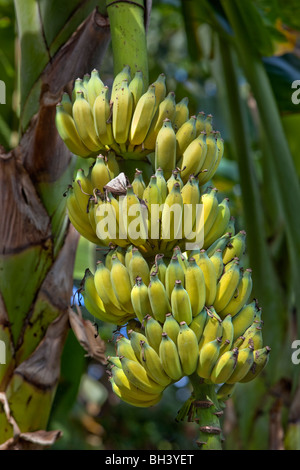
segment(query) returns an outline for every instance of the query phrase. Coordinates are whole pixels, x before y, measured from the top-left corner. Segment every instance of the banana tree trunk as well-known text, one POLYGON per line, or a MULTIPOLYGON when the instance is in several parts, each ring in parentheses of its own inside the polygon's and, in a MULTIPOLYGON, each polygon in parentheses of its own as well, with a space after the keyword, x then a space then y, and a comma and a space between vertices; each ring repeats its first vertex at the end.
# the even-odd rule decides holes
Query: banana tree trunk
POLYGON ((64 192, 72 180, 76 158, 68 150, 58 135, 55 125, 56 104, 60 101, 63 91, 70 91, 75 78, 95 68, 99 68, 110 41, 110 30, 107 16, 94 7, 101 1, 77 2, 72 11, 65 11, 66 19, 58 31, 54 31, 55 20, 51 25, 51 12, 34 0, 23 2, 16 0, 15 6, 20 46, 20 144, 7 154, 2 147, 0 153, 0 202, 2 213, 2 222, 0 226, 0 343, 5 356, 0 358, 0 449, 36 449, 51 445, 59 436, 59 432, 45 432, 60 373, 60 359, 69 327, 69 309, 73 285, 73 267, 79 234, 70 226, 66 216, 64 192))

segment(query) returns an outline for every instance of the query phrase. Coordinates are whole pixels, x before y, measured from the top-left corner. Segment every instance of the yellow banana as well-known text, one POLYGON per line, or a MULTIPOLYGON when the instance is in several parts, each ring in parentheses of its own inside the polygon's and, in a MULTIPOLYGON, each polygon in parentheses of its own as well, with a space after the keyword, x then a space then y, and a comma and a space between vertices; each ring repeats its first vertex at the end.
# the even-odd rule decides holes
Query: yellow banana
POLYGON ((168 193, 167 182, 164 176, 164 172, 162 168, 157 168, 156 172, 155 173, 157 184, 159 188, 161 195, 162 202, 164 202, 166 198, 168 193))
POLYGON ((199 251, 199 253, 194 255, 196 262, 201 269, 203 273, 205 281, 206 301, 206 305, 209 306, 213 305, 216 297, 217 285, 217 280, 215 268, 211 260, 208 256, 206 251, 203 249, 199 251))
POLYGON ((72 118, 72 101, 70 98, 69 94, 66 92, 65 91, 62 95, 62 96, 60 103, 58 104, 62 106, 64 111, 67 112, 72 118))
POLYGON ((217 361, 220 353, 221 338, 218 337, 208 342, 201 347, 199 351, 199 360, 197 366, 197 374, 201 377, 205 379, 209 379, 213 368, 217 361))
POLYGON ((231 315, 227 315, 222 321, 222 341, 220 347, 220 354, 222 354, 228 350, 232 349, 234 334, 234 329, 231 315))
POLYGON ((224 354, 220 356, 212 370, 211 374, 209 379, 212 383, 217 384, 227 383, 227 381, 232 374, 236 366, 237 362, 238 350, 234 349, 224 353, 224 354))
POLYGON ((224 142, 221 136, 219 131, 216 131, 215 134, 217 140, 218 154, 213 167, 210 171, 210 174, 208 175, 210 179, 213 177, 217 170, 224 153, 224 142))
POLYGON ((114 366, 120 368, 122 368, 120 358, 117 356, 107 356, 107 361, 111 369, 114 366))
POLYGON ((200 224, 202 223, 201 219, 199 220, 198 214, 198 210, 200 202, 200 191, 198 181, 192 174, 186 183, 182 188, 181 192, 183 200, 183 236, 189 243, 196 242, 199 234, 199 230, 203 229, 200 224))
POLYGON ((218 337, 222 337, 223 329, 222 322, 220 318, 212 307, 207 311, 207 318, 203 331, 202 335, 199 342, 199 350, 207 343, 217 338, 218 337))
POLYGON ((206 294, 206 290, 205 281, 204 275, 201 269, 197 264, 195 258, 190 258, 188 262, 188 266, 185 273, 185 279, 184 284, 190 300, 192 311, 192 316, 195 317, 202 311, 205 305, 206 294))
POLYGON ((155 108, 155 112, 158 108, 160 103, 165 99, 167 90, 166 89, 166 77, 164 73, 161 73, 157 78, 152 84, 155 90, 156 103, 155 108))
POLYGON ((155 257, 155 263, 151 269, 150 273, 153 272, 157 272, 158 277, 163 284, 165 285, 165 279, 167 267, 163 259, 165 255, 161 254, 157 254, 155 257))
POLYGON ((137 196, 137 197, 141 199, 143 198, 143 194, 146 187, 142 174, 142 171, 140 170, 136 169, 132 183, 132 187, 134 192, 137 196))
POLYGON ((207 309, 203 308, 201 312, 193 318, 193 319, 189 326, 195 333, 197 338, 198 342, 199 343, 202 337, 203 332, 208 318, 207 309))
POLYGON ((230 239, 228 243, 223 252, 223 261, 225 265, 235 257, 241 258, 245 251, 246 245, 246 233, 244 230, 240 230, 237 234, 230 238, 230 239))
POLYGON ((147 315, 144 322, 145 324, 145 334, 149 344, 158 354, 159 350, 159 347, 161 342, 163 329, 162 330, 162 326, 159 321, 156 320, 153 316, 149 315, 147 315))
POLYGON ((113 114, 112 121, 113 133, 115 141, 119 144, 125 144, 128 139, 132 116, 133 110, 133 97, 128 84, 128 80, 123 80, 119 89, 116 91, 113 106, 113 114))
POLYGON ((139 362, 141 362, 140 356, 141 350, 141 342, 147 342, 147 338, 146 337, 141 331, 138 331, 131 329, 129 330, 128 331, 128 336, 130 340, 133 351, 134 350, 136 357, 139 362))
POLYGON ((184 152, 192 141, 196 138, 196 118, 195 116, 191 116, 188 120, 183 123, 176 133, 176 161, 178 161, 182 157, 184 152))
POLYGON ((123 356, 128 358, 129 359, 137 361, 138 360, 133 349, 130 339, 126 337, 123 335, 119 335, 116 340, 116 348, 119 358, 123 356))
POLYGON ((130 277, 126 267, 124 266, 116 255, 112 255, 112 264, 110 274, 112 286, 121 308, 130 313, 134 313, 131 301, 131 286, 130 277))
POLYGON ((181 280, 176 280, 174 288, 171 294, 171 301, 172 313, 174 317, 179 323, 185 321, 189 325, 193 319, 192 312, 191 302, 189 296, 187 292, 183 286, 181 280))
POLYGON ((97 69, 93 69, 91 73, 90 77, 85 87, 87 92, 87 98, 91 108, 92 110, 96 99, 100 94, 104 88, 104 84, 99 75, 99 73, 97 69))
POLYGON ((133 98, 133 111, 135 108, 137 103, 144 92, 144 86, 145 88, 143 77, 143 72, 138 70, 139 71, 136 71, 134 76, 130 82, 129 83, 129 88, 132 94, 133 98))
POLYGON ((164 387, 168 386, 171 382, 171 378, 166 374, 164 370, 158 353, 146 342, 141 342, 141 346, 140 361, 144 367, 150 378, 159 384, 164 387))
POLYGON ((132 256, 130 261, 128 270, 130 278, 131 283, 132 287, 135 283, 137 277, 141 277, 143 282, 147 287, 150 281, 150 269, 148 264, 146 260, 141 254, 137 247, 133 247, 132 250, 132 256))
POLYGON ((157 135, 155 143, 155 171, 160 167, 163 171, 166 179, 171 176, 172 172, 176 165, 176 135, 174 130, 170 119, 166 118, 163 123, 157 135))
POLYGON ((158 394, 163 391, 164 387, 156 382, 150 378, 145 369, 140 363, 127 358, 123 356, 121 357, 122 369, 128 379, 133 385, 146 392, 154 394, 158 394))
POLYGON ((174 341, 175 344, 177 344, 177 337, 180 329, 180 325, 179 324, 172 314, 173 313, 167 313, 165 319, 163 326, 163 330, 168 336, 170 338, 174 341))
POLYGON ((229 198, 224 198, 220 204, 219 202, 218 208, 217 215, 215 220, 210 230, 206 234, 204 228, 204 243, 203 247, 206 249, 210 246, 225 233, 230 217, 229 198))
POLYGON ((90 199, 93 193, 93 187, 91 183, 90 178, 86 176, 83 169, 79 168, 76 173, 74 180, 73 189, 75 197, 81 212, 86 215, 88 211, 89 203, 90 199))
POLYGON ((89 103, 84 97, 82 92, 76 92, 76 98, 73 104, 72 110, 73 116, 78 133, 87 148, 94 152, 97 152, 103 148, 103 146, 100 141, 98 137, 96 132, 92 110, 89 103))
POLYGON ((199 350, 198 343, 196 335, 192 329, 190 329, 186 322, 182 321, 180 324, 180 330, 177 337, 177 347, 182 369, 184 375, 188 376, 194 373, 197 367, 199 356, 199 350))
POLYGON ((185 285, 185 272, 177 256, 173 255, 166 269, 165 278, 165 286, 167 294, 169 299, 171 299, 171 295, 173 290, 174 289, 176 280, 180 280, 181 281, 183 286, 185 285))
POLYGON ((150 127, 144 142, 144 147, 147 149, 155 149, 155 144, 158 133, 162 127, 165 119, 169 119, 172 124, 175 113, 175 107, 176 105, 175 100, 175 96, 174 92, 170 92, 160 104, 154 116, 150 127))
POLYGON ((234 328, 234 342, 238 337, 242 336, 249 327, 253 322, 255 318, 259 313, 255 299, 250 303, 245 305, 232 319, 233 324, 234 328))
POLYGON ((76 155, 83 157, 88 157, 92 154, 91 150, 86 147, 81 139, 72 116, 65 110, 63 104, 59 103, 56 107, 56 113, 55 122, 57 130, 61 138, 70 151, 76 155))
POLYGON ((241 309, 248 301, 252 291, 252 275, 251 277, 252 269, 246 269, 242 274, 241 278, 237 287, 236 292, 228 303, 225 308, 224 308, 218 312, 222 319, 228 314, 232 316, 236 315, 241 309))
POLYGON ((167 188, 167 194, 170 193, 175 183, 179 183, 181 191, 184 185, 184 184, 180 176, 180 172, 177 167, 176 169, 172 170, 172 173, 170 177, 166 180, 167 188))
POLYGON ((168 337, 167 333, 163 332, 159 350, 159 355, 163 368, 166 373, 173 381, 177 381, 182 378, 183 374, 178 351, 176 344, 168 337))
POLYGON ((261 349, 263 345, 262 328, 262 322, 258 321, 259 320, 254 320, 252 324, 247 328, 243 334, 243 340, 241 344, 239 346, 240 349, 247 347, 250 345, 256 350, 257 349, 261 349))
POLYGON ((197 114, 196 119, 196 129, 197 137, 201 132, 205 132, 205 113, 202 111, 201 111, 197 114))
POLYGON ((240 348, 238 354, 236 366, 233 372, 226 382, 229 384, 233 384, 234 383, 239 382, 244 378, 251 368, 254 362, 254 349, 250 344, 248 347, 244 348, 240 348))
POLYGON ((171 311, 171 307, 169 299, 164 285, 159 279, 157 273, 152 273, 150 277, 150 282, 148 286, 148 292, 150 303, 154 318, 160 322, 163 323, 165 319, 165 315, 171 311))
POLYGON ((114 313, 118 312, 121 313, 122 311, 121 306, 116 296, 111 280, 110 271, 105 265, 102 261, 98 261, 95 272, 94 277, 94 281, 97 292, 103 303, 105 308, 112 311, 114 313))
POLYGON ((232 395, 235 388, 235 384, 230 384, 224 383, 218 388, 217 393, 217 398, 219 401, 223 401, 223 402, 229 399, 232 395))
POLYGON ((220 249, 222 252, 223 254, 223 251, 226 245, 231 237, 231 233, 229 232, 227 232, 219 238, 211 245, 206 250, 209 257, 211 258, 216 251, 220 249))
POLYGON ((205 159, 202 166, 199 171, 200 171, 198 178, 199 184, 202 186, 206 184, 211 178, 212 174, 212 170, 218 157, 218 152, 219 152, 217 144, 217 138, 212 134, 206 135, 206 141, 207 151, 205 159))
POLYGON ((115 101, 115 98, 116 94, 120 88, 123 81, 127 80, 129 84, 131 80, 131 71, 130 66, 126 65, 125 65, 121 71, 115 75, 112 86, 110 101, 112 105, 115 101))
POLYGON ((148 294, 148 288, 143 282, 141 278, 137 277, 136 282, 131 291, 131 302, 135 313, 140 322, 143 322, 144 318, 148 315, 152 315, 152 311, 148 294))
POLYGON ((213 304, 216 311, 220 314, 219 312, 225 311, 223 315, 226 315, 226 311, 225 309, 228 304, 233 297, 239 284, 241 277, 241 272, 239 262, 235 261, 229 269, 225 271, 217 283, 216 296, 213 304))
POLYGON ((175 114, 173 122, 173 123, 175 131, 176 133, 180 127, 189 119, 189 109, 188 107, 189 101, 188 97, 184 97, 183 99, 176 104, 175 110, 175 114))
POLYGON ((216 272, 217 280, 219 280, 223 272, 224 267, 222 254, 222 250, 220 249, 216 249, 212 256, 210 258, 214 265, 216 272))
POLYGON ((74 84, 72 92, 72 101, 74 104, 78 92, 82 92, 85 99, 87 99, 87 93, 84 82, 82 78, 77 78, 74 82, 74 84))
POLYGON ((112 125, 112 109, 110 104, 109 95, 109 88, 105 85, 102 90, 95 100, 92 108, 93 112, 93 117, 96 131, 99 139, 104 146, 106 145, 109 146, 114 143, 114 139, 112 125))
POLYGON ((155 85, 150 85, 147 91, 142 95, 137 104, 133 113, 130 131, 129 135, 130 145, 133 146, 139 145, 143 143, 149 130, 151 123, 155 113, 156 106, 155 85))
POLYGON ((111 180, 111 176, 108 168, 105 162, 105 158, 103 155, 99 155, 96 159, 91 171, 91 181, 93 189, 99 189, 102 194, 104 191, 104 186, 111 180))
POLYGON ((117 309, 112 310, 108 310, 105 306, 98 294, 95 285, 94 280, 94 276, 87 269, 84 280, 84 288, 82 292, 84 300, 85 306, 90 313, 90 314, 104 322, 111 323, 117 325, 123 325, 133 316, 123 311, 117 311, 117 309))
POLYGON ((181 177, 184 183, 186 182, 190 174, 197 175, 201 168, 206 157, 207 152, 207 148, 206 141, 203 134, 201 134, 191 142, 184 151, 181 159, 179 160, 178 165, 181 169, 181 177))
POLYGON ((204 216, 204 238, 208 234, 212 227, 216 219, 218 211, 218 206, 219 204, 217 196, 217 192, 218 192, 217 188, 212 188, 202 195, 200 201, 203 206, 204 216))
POLYGON ((249 371, 240 381, 242 383, 246 383, 251 381, 257 377, 263 370, 266 366, 269 360, 271 348, 268 346, 264 347, 254 351, 253 353, 254 357, 254 361, 252 366, 249 371))
POLYGON ((148 394, 147 400, 145 399, 139 399, 129 391, 125 389, 120 389, 115 383, 112 377, 109 377, 109 381, 112 387, 113 392, 123 401, 126 403, 136 407, 148 407, 146 408, 156 405, 161 399, 161 394, 148 394))
POLYGON ((208 114, 205 118, 204 123, 205 127, 204 129, 207 135, 210 135, 213 131, 213 118, 212 114, 208 114))
POLYGON ((137 246, 144 245, 148 238, 148 234, 147 219, 148 221, 147 207, 143 204, 141 204, 139 199, 136 194, 135 194, 131 185, 127 186, 126 195, 122 202, 122 209, 123 225, 124 225, 128 240, 133 244, 137 246))
POLYGON ((79 206, 75 196, 73 188, 69 188, 67 198, 66 206, 69 219, 76 230, 85 238, 93 243, 101 245, 102 243, 94 232, 89 220, 88 213, 86 212, 82 212, 79 206))
POLYGON ((162 212, 161 231, 162 235, 161 246, 162 251, 164 244, 169 241, 174 241, 182 238, 182 224, 183 202, 181 192, 180 185, 177 181, 173 186, 172 190, 167 196, 165 200, 162 212))

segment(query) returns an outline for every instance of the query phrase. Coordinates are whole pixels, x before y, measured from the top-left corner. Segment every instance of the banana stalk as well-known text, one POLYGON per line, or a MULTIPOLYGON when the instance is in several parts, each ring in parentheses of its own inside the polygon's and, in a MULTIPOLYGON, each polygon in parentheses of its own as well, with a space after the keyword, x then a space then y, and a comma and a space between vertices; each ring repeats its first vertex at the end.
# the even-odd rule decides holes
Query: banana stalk
POLYGON ((200 450, 222 450, 223 436, 220 421, 220 417, 223 413, 222 405, 218 401, 215 389, 215 385, 207 384, 199 378, 198 374, 194 373, 189 377, 191 384, 193 387, 193 392, 187 402, 188 406, 183 405, 184 411, 179 413, 181 421, 186 417, 191 421, 196 422, 199 426, 199 433, 196 442, 197 445, 200 450))
POLYGON ((136 0, 135 2, 106 0, 107 11, 109 18, 111 30, 111 37, 114 62, 114 73, 115 77, 127 64, 130 68, 132 77, 139 71, 143 74, 145 88, 148 88, 148 60, 144 18, 145 4, 144 0, 136 0))

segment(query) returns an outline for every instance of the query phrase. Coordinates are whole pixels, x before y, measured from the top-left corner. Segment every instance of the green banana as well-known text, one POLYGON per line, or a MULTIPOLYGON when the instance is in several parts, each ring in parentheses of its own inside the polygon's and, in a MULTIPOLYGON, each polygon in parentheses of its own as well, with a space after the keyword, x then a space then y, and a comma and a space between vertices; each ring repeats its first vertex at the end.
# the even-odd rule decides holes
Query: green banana
POLYGON ((159 351, 159 347, 161 342, 163 329, 162 326, 153 316, 147 315, 144 321, 145 325, 145 334, 150 345, 158 354, 159 351))
POLYGON ((219 357, 211 372, 209 380, 215 384, 221 384, 227 382, 236 367, 238 354, 238 349, 232 349, 234 350, 227 351, 219 357))
POLYGON ((199 360, 197 366, 197 373, 201 378, 209 379, 213 368, 218 359, 220 351, 221 339, 218 337, 204 344, 199 350, 199 360))
POLYGON ((141 347, 140 362, 144 367, 150 378, 164 387, 168 386, 171 382, 171 378, 167 375, 163 368, 159 355, 147 342, 141 342, 141 347))
POLYGON ((193 318, 192 313, 191 301, 187 292, 183 286, 181 280, 176 280, 174 288, 171 294, 171 300, 172 314, 179 324, 184 321, 189 325, 192 321, 193 318))
POLYGON ((157 134, 155 145, 155 172, 158 168, 162 169, 166 178, 170 177, 172 173, 172 169, 174 169, 176 165, 176 135, 174 130, 170 119, 166 118, 157 134))
POLYGON ((196 335, 192 329, 190 329, 186 322, 182 321, 180 324, 180 329, 177 338, 177 347, 182 369, 184 375, 188 376, 194 373, 197 367, 198 361, 199 356, 198 343, 196 335))
POLYGON ((172 314, 173 313, 167 313, 165 319, 163 326, 163 330, 168 336, 170 338, 174 341, 175 344, 177 344, 177 337, 180 330, 180 326, 179 324, 172 314))
POLYGON ((195 259, 191 257, 188 261, 188 266, 185 272, 184 281, 185 288, 189 296, 190 301, 192 310, 192 316, 194 317, 202 311, 205 305, 206 294, 206 290, 205 281, 204 275, 201 269, 197 264, 195 259))
POLYGON ((136 282, 133 286, 131 290, 131 302, 135 313, 140 322, 143 322, 144 318, 148 315, 152 315, 152 311, 148 294, 148 288, 143 282, 141 277, 137 277, 136 282))
POLYGON ((148 292, 150 303, 154 318, 160 322, 163 323, 165 319, 165 315, 171 312, 171 307, 169 299, 164 285, 158 277, 157 273, 152 273, 150 277, 150 282, 148 286, 148 292))
POLYGON ((159 355, 163 368, 166 373, 173 381, 177 381, 182 378, 183 372, 177 347, 175 343, 168 337, 167 333, 163 332, 159 350, 159 355))
POLYGON ((173 123, 175 131, 176 133, 180 127, 189 119, 189 109, 188 107, 189 101, 188 97, 184 97, 183 99, 176 104, 175 110, 175 114, 173 123))

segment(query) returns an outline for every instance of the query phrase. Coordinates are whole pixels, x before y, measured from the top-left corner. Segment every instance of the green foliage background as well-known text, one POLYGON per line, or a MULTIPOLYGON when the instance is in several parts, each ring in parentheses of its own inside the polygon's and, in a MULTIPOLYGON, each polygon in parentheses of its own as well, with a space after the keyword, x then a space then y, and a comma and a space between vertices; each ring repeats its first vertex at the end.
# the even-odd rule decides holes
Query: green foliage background
MULTIPOLYGON (((263 303, 264 335, 273 351, 268 371, 262 378, 239 388, 228 404, 223 420, 226 449, 270 449, 270 413, 280 397, 280 424, 286 435, 286 448, 290 447, 289 421, 291 404, 299 383, 299 367, 291 365, 291 330, 300 332, 298 287, 299 273, 299 212, 294 212, 293 221, 286 207, 297 208, 299 192, 285 191, 289 183, 298 182, 300 167, 300 107, 291 102, 291 83, 300 77, 299 31, 300 27, 299 3, 279 0, 257 0, 240 2, 240 18, 248 44, 243 61, 239 49, 242 45, 235 43, 224 1, 158 0, 153 2, 148 32, 149 76, 151 83, 162 72, 166 73, 168 90, 174 90, 178 99, 188 95, 191 115, 202 111, 213 116, 214 127, 220 131, 225 141, 225 156, 213 181, 220 194, 230 198, 232 214, 236 217, 236 230, 247 228, 249 245, 248 261, 253 273, 259 300, 263 303), (284 140, 292 158, 290 166, 288 152, 282 154, 281 181, 278 177, 271 138, 276 139, 278 128, 274 127, 274 136, 270 135, 266 122, 268 109, 273 120, 272 104, 255 95, 256 75, 251 69, 254 58, 258 58, 257 70, 268 79, 284 134, 284 140), (279 19, 297 35, 299 41, 279 50, 287 42, 277 23, 279 19), (266 109, 262 116, 261 107, 266 109)), ((166 449, 195 449, 194 442, 197 436, 194 423, 176 423, 176 416, 181 404, 189 395, 189 383, 184 380, 166 390, 162 401, 152 409, 141 409, 119 402, 111 392, 104 367, 87 357, 71 330, 63 353, 61 378, 49 423, 49 429, 62 429, 63 437, 55 444, 54 449, 166 449)), ((25 73, 17 67, 19 50, 13 0, 0 0, 0 77, 7 85, 7 104, 0 107, 0 143, 8 150, 18 144, 20 91, 25 87, 32 104, 31 112, 38 105, 34 96, 34 85, 25 81, 25 73)), ((43 30, 52 46, 46 55, 41 51, 40 67, 66 38, 58 2, 41 2, 40 6, 47 26, 47 14, 58 19, 43 30)), ((94 268, 96 255, 90 243, 81 239, 78 247, 74 275, 74 294, 87 267, 94 268)), ((100 335, 107 343, 107 354, 114 353, 111 340, 116 333, 112 326, 98 322, 100 335)), ((100 71, 103 78, 111 78, 113 64, 110 48, 100 71)), ((298 412, 297 427, 293 434, 293 445, 300 450, 300 416, 298 412)), ((83 19, 100 2, 88 1, 80 12, 83 19)), ((25 64, 30 67, 31 44, 25 64)), ((77 305, 81 298, 76 295, 71 300, 77 305)), ((83 315, 93 320, 81 304, 83 315)))

